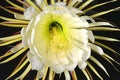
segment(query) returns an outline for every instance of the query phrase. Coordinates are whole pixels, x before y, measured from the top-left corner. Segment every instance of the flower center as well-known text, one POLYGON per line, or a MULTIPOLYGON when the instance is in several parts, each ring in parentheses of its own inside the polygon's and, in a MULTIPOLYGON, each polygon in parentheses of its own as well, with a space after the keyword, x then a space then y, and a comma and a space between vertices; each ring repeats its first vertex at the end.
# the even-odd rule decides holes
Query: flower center
POLYGON ((57 22, 52 22, 54 23, 51 23, 49 27, 50 37, 50 50, 52 50, 54 52, 59 53, 67 48, 67 40, 64 34, 63 30, 62 25, 57 22))

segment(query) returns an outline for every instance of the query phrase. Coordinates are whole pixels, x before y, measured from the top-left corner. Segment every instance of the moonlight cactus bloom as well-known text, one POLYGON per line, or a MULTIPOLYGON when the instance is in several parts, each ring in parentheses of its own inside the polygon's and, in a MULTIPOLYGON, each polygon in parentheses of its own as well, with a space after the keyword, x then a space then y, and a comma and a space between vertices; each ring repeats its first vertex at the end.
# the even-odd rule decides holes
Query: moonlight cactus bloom
POLYGON ((5 54, 2 56, 0 56, 0 59, 2 59, 1 64, 8 62, 22 54, 23 52, 27 51, 27 52, 16 68, 13 72, 7 79, 11 78, 13 76, 25 66, 27 65, 26 69, 25 70, 17 79, 23 79, 28 73, 31 69, 33 70, 37 70, 37 74, 35 78, 36 80, 41 79, 45 80, 47 76, 48 71, 49 73, 49 80, 53 80, 55 75, 55 74, 59 74, 64 73, 65 75, 66 80, 71 80, 71 76, 73 80, 77 80, 75 69, 78 65, 79 68, 84 74, 88 80, 92 79, 91 78, 90 72, 88 71, 87 66, 102 80, 104 80, 103 79, 99 73, 90 62, 89 59, 93 61, 95 63, 109 76, 109 75, 106 69, 103 65, 96 57, 92 55, 92 51, 96 53, 107 61, 111 63, 112 65, 111 61, 113 61, 119 65, 119 63, 110 56, 108 54, 104 53, 103 48, 110 50, 110 51, 119 55, 119 53, 107 46, 99 42, 95 41, 95 39, 109 41, 120 41, 118 40, 113 38, 100 36, 94 36, 93 31, 120 31, 120 29, 113 27, 114 25, 110 24, 109 22, 105 22, 100 20, 96 22, 95 18, 111 12, 119 10, 119 7, 105 11, 90 15, 86 15, 86 13, 100 6, 111 3, 111 2, 115 2, 117 0, 113 0, 98 4, 92 6, 85 9, 93 0, 88 0, 84 2, 81 1, 83 0, 49 0, 51 1, 43 0, 34 0, 36 1, 26 0, 24 2, 20 0, 16 0, 25 6, 25 7, 18 6, 18 5, 8 0, 5 1, 7 2, 13 6, 14 7, 11 7, 5 8, 1 6, 2 9, 12 14, 14 14, 15 18, 15 19, 8 18, 6 17, 0 16, 1 19, 6 20, 5 22, 1 22, 0 25, 11 27, 22 27, 22 28, 21 32, 11 36, 3 38, 0 38, 1 44, 0 42, 0 46, 11 44, 16 42, 21 41, 20 43, 11 49, 5 54), (23 12, 23 14, 9 10, 9 8, 18 10, 19 11, 23 12), (3 59, 7 57, 9 58, 5 59, 3 59), (30 62, 28 65, 26 63, 30 62))
MULTIPOLYGON (((79 27, 84 28, 89 27, 88 23, 85 19, 81 17, 81 18, 76 15, 76 12, 80 12, 80 11, 74 8, 70 8, 63 5, 65 3, 59 2, 61 3, 56 3, 47 7, 39 14, 34 18, 32 19, 30 23, 26 29, 22 31, 23 35, 23 45, 27 46, 28 45, 30 49, 30 51, 28 54, 29 61, 30 61, 33 67, 32 68, 37 70, 41 70, 46 65, 52 68, 52 70, 56 73, 60 73, 66 70, 69 71, 73 71, 77 65, 78 63, 81 68, 83 66, 85 62, 90 56, 91 51, 88 42, 88 35, 89 31, 84 29, 79 29, 81 30, 75 29, 72 28, 77 28, 79 27), (34 59, 32 58, 37 57, 34 59), (25 43, 28 42, 27 44, 25 43), (32 53, 32 57, 31 55, 32 53), (76 24, 73 24, 74 23, 76 24), (78 45, 79 44, 81 45, 78 45)), ((30 11, 29 13, 31 13, 30 11)))

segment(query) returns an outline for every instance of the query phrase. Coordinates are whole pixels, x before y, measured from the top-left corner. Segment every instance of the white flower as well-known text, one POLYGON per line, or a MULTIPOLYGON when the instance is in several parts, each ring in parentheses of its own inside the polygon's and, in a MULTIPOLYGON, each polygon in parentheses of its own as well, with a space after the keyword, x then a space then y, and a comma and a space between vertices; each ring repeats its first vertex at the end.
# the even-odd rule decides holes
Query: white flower
MULTIPOLYGON (((62 73, 65 70, 69 71, 73 71, 79 63, 79 68, 80 66, 82 67, 86 60, 89 59, 91 51, 89 46, 88 43, 88 31, 84 29, 79 29, 81 30, 75 29, 72 28, 82 28, 89 27, 88 22, 83 18, 76 15, 77 11, 79 13, 80 11, 74 8, 68 7, 65 6, 60 3, 56 3, 53 5, 51 5, 47 7, 40 13, 34 17, 33 17, 26 30, 24 31, 22 31, 23 39, 24 43, 28 42, 27 45, 28 45, 30 49, 30 53, 28 53, 28 56, 31 63, 33 67, 33 69, 40 70, 40 66, 42 67, 41 63, 48 66, 52 68, 54 72, 58 73, 62 73), (34 57, 29 57, 29 54, 30 56, 32 52, 33 56, 34 57), (37 59, 34 59, 35 58, 37 59)), ((29 13, 31 13, 31 10, 29 10, 29 13)), ((27 15, 29 14, 25 13, 23 14, 27 15)), ((28 11, 29 7, 28 9, 25 9, 28 11)), ((31 14, 34 15, 34 14, 35 13, 31 14)), ((31 16, 30 17, 31 19, 31 16)))
POLYGON ((10 50, 0 57, 1 62, 0 63, 1 64, 8 62, 19 56, 23 53, 24 56, 10 76, 6 79, 9 79, 15 75, 17 73, 24 68, 26 68, 23 72, 16 80, 21 79, 19 80, 23 80, 28 73, 32 70, 37 70, 37 73, 35 78, 36 80, 40 79, 45 80, 48 74, 48 76, 49 80, 53 80, 56 73, 61 75, 63 73, 65 74, 65 78, 66 80, 70 80, 72 78, 73 80, 77 80, 76 71, 75 69, 80 69, 83 73, 86 76, 87 80, 90 80, 91 76, 88 67, 102 80, 104 80, 91 62, 92 61, 93 62, 99 67, 109 76, 109 75, 106 69, 96 56, 102 57, 104 59, 111 64, 117 71, 117 68, 111 63, 114 62, 119 65, 120 65, 120 63, 119 63, 106 53, 106 50, 104 53, 103 48, 104 48, 114 53, 119 55, 119 53, 108 46, 96 40, 109 41, 120 41, 118 40, 113 38, 102 36, 96 34, 97 31, 120 31, 120 29, 116 28, 111 24, 101 19, 96 20, 96 17, 98 17, 111 12, 114 11, 119 11, 120 7, 96 13, 86 14, 87 13, 91 12, 91 10, 109 3, 117 1, 118 0, 113 0, 89 6, 88 5, 95 0, 84 0, 86 1, 80 0, 23 0, 25 1, 19 0, 15 0, 24 6, 22 7, 16 4, 9 0, 5 0, 11 5, 13 6, 9 7, 4 7, 0 6, 0 8, 14 15, 15 19, 5 17, 1 16, 0 17, 3 21, 4 22, 0 22, 0 25, 4 26, 13 27, 20 27, 23 29, 11 36, 3 38, 0 38, 0 46, 4 46, 9 45, 13 43, 19 42, 20 43, 10 49, 10 50), (93 34, 93 31, 95 31, 95 34, 93 34), (95 56, 94 53, 98 53, 95 56))

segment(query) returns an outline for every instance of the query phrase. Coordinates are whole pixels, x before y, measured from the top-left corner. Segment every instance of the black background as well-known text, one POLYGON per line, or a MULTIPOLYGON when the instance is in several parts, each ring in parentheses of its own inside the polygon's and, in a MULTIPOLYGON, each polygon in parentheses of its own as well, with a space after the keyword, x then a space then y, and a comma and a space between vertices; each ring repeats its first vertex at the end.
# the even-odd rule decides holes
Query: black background
MULTIPOLYGON (((20 56, 20 57, 13 60, 8 63, 2 64, 0 66, 0 80, 5 80, 5 79, 12 71, 15 67, 22 57, 23 55, 20 56)), ((115 71, 113 67, 112 67, 107 63, 103 62, 107 68, 110 68, 108 69, 107 69, 109 73, 111 76, 110 78, 105 75, 105 74, 101 72, 102 76, 103 78, 104 76, 104 80, 120 80, 120 72, 115 71)), ((111 22, 112 22, 118 26, 120 29, 120 11, 116 11, 118 12, 113 12, 103 16, 100 18, 103 18, 110 21, 111 22)), ((10 36, 11 35, 17 31, 22 30, 19 28, 12 28, 0 26, 0 37, 10 36)), ((100 11, 106 10, 120 6, 120 1, 118 0, 118 1, 112 4, 109 4, 105 6, 103 6, 94 10, 93 13, 95 12, 99 12, 100 11)), ((98 33, 95 34, 105 35, 102 33, 106 33, 105 34, 108 36, 113 37, 119 39, 120 39, 120 32, 106 32, 108 33, 102 32, 98 33)), ((103 42, 110 46, 114 49, 118 51, 120 54, 120 43, 116 43, 114 42, 110 43, 108 42, 103 42)), ((0 56, 2 55, 8 50, 16 44, 13 44, 11 45, 0 47, 0 56)), ((14 16, 6 12, 1 9, 0 10, 0 16, 12 17, 14 16)), ((78 75, 79 74, 81 75, 77 76, 80 78, 77 80, 87 80, 82 75, 80 71, 81 70, 76 69, 78 75)), ((29 77, 31 77, 35 74, 33 73, 36 73, 36 71, 32 71, 27 77, 25 80, 31 80, 33 79, 29 77)), ((8 4, 4 1, 6 0, 0 0, 0 5, 4 6, 8 6, 8 4)), ((97 3, 107 1, 105 0, 96 0, 95 1, 95 2, 91 4, 93 4, 97 3)), ((94 80, 99 80, 99 78, 97 78, 91 71, 91 73, 93 76, 94 80)), ((115 57, 118 62, 120 62, 120 57, 117 58, 115 57)), ((115 64, 118 69, 120 70, 120 66, 116 64, 115 64)), ((92 12, 86 14, 88 14, 88 15, 92 13, 92 12)), ((60 79, 63 80, 63 79, 64 78, 60 79)), ((13 1, 15 0, 10 0, 13 1)), ((10 79, 13 80, 15 79, 10 79)), ((57 78, 55 79, 57 80, 57 78)))

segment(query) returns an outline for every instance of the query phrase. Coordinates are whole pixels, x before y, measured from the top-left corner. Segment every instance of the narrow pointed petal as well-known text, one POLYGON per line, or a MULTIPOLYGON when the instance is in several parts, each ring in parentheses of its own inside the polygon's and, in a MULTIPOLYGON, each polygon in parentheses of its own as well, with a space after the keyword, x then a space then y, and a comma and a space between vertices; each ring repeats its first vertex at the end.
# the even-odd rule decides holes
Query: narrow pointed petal
POLYGON ((30 7, 27 3, 21 0, 17 0, 17 1, 27 7, 30 7))
POLYGON ((86 2, 82 4, 79 8, 81 11, 83 9, 93 1, 95 0, 87 0, 86 2))
POLYGON ((120 31, 120 29, 116 28, 104 27, 91 27, 87 28, 88 30, 97 31, 120 31))
POLYGON ((36 9, 36 11, 41 12, 41 10, 30 0, 26 0, 26 2, 36 9))
POLYGON ((77 77, 75 70, 73 71, 71 71, 71 73, 73 80, 78 80, 77 77))
POLYGON ((31 69, 31 65, 29 64, 23 73, 17 78, 14 80, 19 80, 20 78, 20 80, 24 79, 27 74, 28 74, 31 69))
POLYGON ((22 44, 20 43, 18 44, 5 53, 4 55, 0 56, 0 60, 1 59, 10 55, 14 53, 15 53, 21 49, 22 49, 22 44))
POLYGON ((26 10, 20 6, 17 5, 9 0, 6 0, 7 2, 18 9, 22 11, 26 10))
POLYGON ((96 63, 105 73, 109 76, 109 75, 106 69, 105 68, 95 57, 91 56, 90 59, 96 63))
POLYGON ((85 70, 86 69, 81 69, 81 70, 84 74, 87 79, 87 80, 91 80, 88 74, 85 70))
POLYGON ((87 63, 88 65, 95 74, 102 80, 103 80, 103 79, 96 70, 88 61, 87 63))
POLYGON ((4 42, 0 42, 0 46, 4 46, 17 42, 22 40, 22 38, 16 38, 16 39, 4 42))
POLYGON ((0 22, 0 25, 8 27, 27 27, 27 25, 17 24, 9 24, 0 22))
POLYGON ((116 67, 107 57, 103 56, 102 56, 105 60, 111 64, 115 70, 119 72, 119 71, 116 67))
POLYGON ((120 40, 113 38, 101 36, 95 36, 95 39, 107 41, 111 41, 120 42, 120 40))
POLYGON ((89 25, 90 27, 99 26, 108 26, 115 27, 113 25, 107 22, 96 22, 94 23, 90 23, 89 25))
POLYGON ((120 65, 120 63, 118 62, 107 54, 104 54, 105 57, 111 60, 119 65, 120 65))
POLYGON ((117 1, 118 0, 110 0, 112 1, 107 1, 102 3, 93 5, 90 7, 84 10, 84 12, 87 12, 98 7, 105 5, 109 3, 117 1))
POLYGON ((52 69, 50 69, 49 76, 49 80, 53 80, 53 73, 52 69))
POLYGON ((43 77, 42 80, 46 80, 45 79, 47 75, 48 67, 45 67, 45 71, 43 72, 45 72, 43 77))
POLYGON ((28 47, 24 48, 19 51, 18 52, 7 59, 1 62, 0 63, 1 64, 8 62, 12 60, 20 55, 29 48, 26 48, 28 47))
POLYGON ((64 71, 65 77, 66 80, 71 80, 70 75, 68 71, 64 71))
POLYGON ((6 20, 7 21, 20 23, 27 24, 29 23, 29 21, 21 20, 14 19, 1 16, 0 15, 0 19, 6 20))
POLYGON ((100 46, 106 49, 107 49, 112 52, 116 55, 116 54, 120 55, 118 52, 111 48, 107 46, 106 45, 99 42, 95 41, 95 44, 100 46))
POLYGON ((12 73, 6 80, 7 80, 13 76, 25 66, 28 62, 27 58, 21 65, 18 69, 13 72, 12 73))
POLYGON ((7 37, 0 38, 0 42, 3 41, 13 40, 14 39, 22 37, 21 36, 21 34, 16 34, 18 35, 14 35, 7 37))
POLYGON ((111 12, 120 10, 120 7, 116 7, 118 8, 111 9, 106 11, 104 11, 91 15, 92 18, 94 18, 107 14, 111 12))
MULTIPOLYGON (((1 6, 0 7, 1 8, 7 12, 12 14, 14 14, 18 12, 15 12, 8 9, 7 9, 1 6)), ((19 14, 19 13, 18 14, 19 14)))

